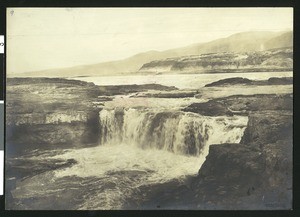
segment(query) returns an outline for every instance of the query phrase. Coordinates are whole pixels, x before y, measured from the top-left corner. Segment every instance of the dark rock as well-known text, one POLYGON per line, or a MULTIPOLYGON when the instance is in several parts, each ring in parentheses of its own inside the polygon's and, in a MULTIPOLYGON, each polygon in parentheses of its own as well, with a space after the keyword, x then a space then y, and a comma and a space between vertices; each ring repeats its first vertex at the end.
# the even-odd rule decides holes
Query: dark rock
POLYGON ((266 178, 264 188, 274 189, 278 189, 283 192, 287 190, 292 188, 292 178, 293 168, 292 170, 293 164, 293 147, 291 137, 290 139, 282 140, 277 141, 274 143, 265 144, 262 148, 263 157, 265 160, 265 172, 264 177, 266 178))
POLYGON ((293 84, 293 78, 291 77, 284 77, 282 78, 272 77, 268 79, 268 84, 273 85, 282 85, 289 84, 293 84))
POLYGON ((207 201, 211 201, 212 207, 216 207, 224 209, 234 209, 237 207, 241 209, 291 209, 292 205, 292 151, 293 147, 292 140, 292 110, 275 110, 271 111, 258 111, 250 113, 249 120, 245 133, 240 144, 231 144, 211 145, 209 149, 209 153, 191 187, 195 195, 194 200, 206 207, 207 201), (197 195, 201 195, 200 199, 197 195))
POLYGON ((68 79, 58 78, 39 77, 36 78, 34 77, 27 78, 16 77, 14 78, 7 78, 7 84, 12 85, 17 85, 36 84, 47 84, 45 85, 53 84, 59 86, 60 84, 64 86, 68 85, 75 86, 95 86, 92 82, 88 82, 77 80, 68 79))
POLYGON ((263 159, 261 156, 262 153, 259 150, 237 144, 223 144, 221 145, 211 145, 210 148, 209 155, 199 171, 199 177, 205 179, 213 174, 215 174, 214 180, 217 180, 222 177, 223 182, 226 183, 236 179, 240 179, 247 183, 245 184, 250 182, 249 178, 253 179, 254 181, 258 179, 253 175, 258 176, 264 171, 263 166, 263 159), (214 162, 214 160, 218 160, 220 162, 214 162))
POLYGON ((246 78, 238 77, 233 77, 235 78, 230 78, 224 79, 205 85, 205 87, 210 87, 219 86, 228 85, 245 84, 250 84, 252 81, 246 78))
POLYGON ((232 115, 232 113, 227 107, 224 103, 213 100, 211 100, 205 103, 194 103, 184 109, 183 110, 183 111, 190 112, 198 113, 199 114, 209 116, 215 116, 228 115, 232 115))
POLYGON ((225 115, 231 115, 235 114, 240 115, 247 115, 251 112, 256 111, 282 110, 292 110, 293 106, 293 96, 290 94, 277 95, 275 94, 259 94, 255 95, 237 95, 221 98, 210 100, 204 103, 194 103, 182 110, 185 111, 192 112, 204 115, 212 116, 225 115))
POLYGON ((232 85, 253 85, 257 86, 262 85, 292 85, 293 83, 293 78, 291 77, 272 77, 267 80, 251 80, 246 78, 236 77, 234 78, 230 78, 224 79, 205 85, 205 87, 214 87, 232 85))
POLYGON ((199 171, 199 175, 193 184, 193 188, 197 191, 198 194, 207 195, 211 195, 212 198, 218 197, 221 189, 226 191, 222 197, 236 196, 244 196, 250 192, 248 187, 259 188, 263 181, 260 176, 264 173, 264 159, 261 151, 252 148, 237 144, 223 144, 221 145, 211 145, 209 151, 209 155, 199 171), (217 186, 225 186, 221 188, 217 186))
POLYGON ((16 126, 9 126, 7 129, 7 153, 10 154, 22 152, 27 152, 31 150, 37 149, 61 148, 84 147, 89 146, 93 146, 98 144, 98 134, 94 133, 97 129, 97 126, 92 125, 92 126, 87 123, 82 123, 78 122, 76 123, 45 124, 28 125, 16 126))
POLYGON ((100 93, 99 89, 94 84, 80 81, 55 78, 10 78, 7 82, 7 96, 6 119, 7 129, 6 133, 7 137, 7 153, 11 154, 33 150, 37 148, 42 149, 47 149, 53 146, 57 148, 66 148, 98 144, 99 136, 99 109, 92 106, 100 93))
POLYGON ((158 84, 145 84, 143 85, 122 85, 104 86, 99 86, 100 94, 102 95, 111 96, 116 95, 133 93, 146 91, 149 90, 153 90, 168 91, 177 90, 179 89, 173 86, 166 86, 158 84))
POLYGON ((249 119, 248 124, 241 141, 242 144, 252 145, 253 144, 256 146, 260 146, 265 144, 274 143, 279 140, 286 140, 292 138, 293 126, 293 116, 291 111, 285 111, 279 110, 281 111, 268 111, 262 112, 264 111, 252 113, 249 115, 249 119))
POLYGON ((75 159, 69 159, 65 160, 59 159, 42 159, 44 160, 29 159, 23 158, 25 159, 7 159, 6 162, 6 174, 7 178, 14 177, 18 179, 24 179, 28 177, 30 177, 46 172, 53 170, 65 168, 70 167, 78 163, 75 159))

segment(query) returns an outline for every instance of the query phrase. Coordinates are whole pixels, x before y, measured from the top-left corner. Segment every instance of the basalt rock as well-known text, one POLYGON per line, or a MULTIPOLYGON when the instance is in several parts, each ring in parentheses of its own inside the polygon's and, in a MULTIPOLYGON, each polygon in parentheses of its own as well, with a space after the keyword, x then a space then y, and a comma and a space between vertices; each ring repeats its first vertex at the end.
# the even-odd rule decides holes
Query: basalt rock
POLYGON ((293 121, 293 117, 291 111, 283 111, 263 111, 249 114, 249 118, 248 125, 244 133, 244 135, 241 141, 242 144, 248 145, 263 146, 264 144, 275 143, 280 140, 287 140, 292 138, 293 121))
POLYGON ((246 78, 238 77, 233 77, 235 78, 230 78, 224 79, 205 85, 205 87, 213 87, 238 85, 257 85, 255 86, 264 85, 289 85, 293 84, 293 78, 291 77, 272 77, 267 80, 251 80, 246 78))
POLYGON ((209 87, 220 86, 227 85, 244 84, 250 84, 252 81, 250 79, 238 77, 233 78, 223 79, 209 84, 205 85, 205 87, 209 87))
POLYGON ((252 112, 259 111, 269 111, 276 110, 291 111, 293 107, 293 96, 290 94, 277 95, 275 94, 258 94, 256 95, 237 95, 221 98, 213 99, 203 103, 194 103, 183 109, 183 111, 193 112, 198 114, 210 116, 229 115, 237 114, 238 115, 248 115, 252 112))
POLYGON ((52 147, 61 148, 83 146, 97 144, 99 139, 99 108, 93 106, 93 101, 96 101, 100 93, 98 87, 91 83, 72 80, 53 78, 12 78, 7 80, 6 126, 7 153, 12 154, 20 152, 25 152, 36 148, 45 149, 52 147))
POLYGON ((203 208, 211 207, 223 209, 292 209, 292 142, 292 111, 262 111, 250 114, 248 124, 243 138, 240 144, 233 144, 211 145, 209 149, 209 153, 197 176, 193 182, 191 187, 194 194, 194 203, 203 208))

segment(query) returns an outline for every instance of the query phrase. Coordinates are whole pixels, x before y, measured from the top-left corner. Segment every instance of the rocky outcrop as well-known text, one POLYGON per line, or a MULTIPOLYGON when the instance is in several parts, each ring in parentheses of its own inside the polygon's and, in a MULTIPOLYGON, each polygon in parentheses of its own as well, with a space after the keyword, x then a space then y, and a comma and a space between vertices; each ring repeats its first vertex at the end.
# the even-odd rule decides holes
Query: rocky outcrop
POLYGON ((72 159, 62 160, 64 159, 43 159, 39 160, 35 159, 8 159, 6 163, 6 176, 9 177, 15 177, 15 178, 24 180, 24 179, 52 170, 60 169, 64 168, 69 167, 77 163, 76 160, 72 159))
POLYGON ((288 140, 292 138, 292 131, 293 127, 292 116, 292 111, 285 110, 276 111, 262 111, 249 114, 248 125, 241 140, 241 144, 247 145, 262 146, 262 145, 275 143, 280 140, 288 140))
POLYGON ((214 87, 232 85, 275 85, 292 85, 293 83, 293 78, 291 77, 282 77, 284 78, 276 77, 272 77, 267 80, 252 80, 245 78, 237 77, 233 77, 235 78, 230 78, 224 79, 205 85, 205 87, 214 87))
POLYGON ((158 84, 144 84, 142 85, 119 85, 103 86, 99 86, 101 96, 102 95, 111 96, 116 95, 134 93, 141 92, 150 90, 163 91, 172 91, 177 90, 179 89, 173 86, 166 86, 158 84))
MULTIPOLYGON (((211 145, 209 149, 209 153, 197 176, 191 186, 194 197, 192 200, 195 206, 203 208, 226 209, 292 209, 292 151, 293 147, 292 143, 293 121, 292 104, 291 100, 285 101, 292 97, 287 95, 266 108, 266 102, 250 112, 248 124, 240 144, 233 144, 211 145)), ((261 100, 267 100, 263 96, 261 100)), ((269 96, 270 99, 275 96, 269 96)))
POLYGON ((193 182, 192 187, 197 203, 204 207, 211 206, 216 208, 227 209, 291 209, 292 201, 292 142, 280 141, 275 143, 266 145, 262 149, 236 144, 214 145, 210 146, 209 154, 205 162, 200 169, 198 177, 193 182))
POLYGON ((234 77, 236 78, 231 78, 223 79, 215 82, 209 83, 211 84, 206 84, 205 87, 223 86, 227 85, 244 84, 250 84, 252 81, 250 79, 238 77, 234 77))
POLYGON ((199 199, 198 201, 200 205, 214 203, 215 206, 219 208, 221 207, 225 209, 234 209, 233 204, 240 208, 241 204, 238 203, 239 198, 249 196, 262 184, 263 180, 261 176, 264 172, 264 160, 261 152, 250 147, 245 147, 238 144, 224 144, 220 145, 211 145, 210 147, 209 154, 201 168, 198 176, 194 181, 192 187, 195 192, 195 197, 199 199))
POLYGON ((209 100, 208 102, 202 103, 194 103, 187 107, 183 109, 183 111, 192 112, 200 114, 209 116, 232 115, 236 114, 243 115, 247 115, 251 112, 256 111, 283 110, 292 110, 293 104, 293 98, 291 94, 280 95, 272 94, 259 94, 255 95, 237 95, 221 98, 209 100))
POLYGON ((13 78, 7 80, 7 103, 6 112, 7 152, 13 154, 20 151, 24 152, 37 148, 46 149, 54 144, 56 148, 83 146, 97 144, 99 137, 99 123, 98 119, 99 115, 99 108, 93 107, 93 101, 96 101, 100 91, 98 87, 91 83, 79 81, 55 78, 13 78))
POLYGON ((276 77, 272 77, 268 79, 268 84, 271 85, 286 85, 293 84, 293 78, 291 77, 284 77, 280 78, 276 77))

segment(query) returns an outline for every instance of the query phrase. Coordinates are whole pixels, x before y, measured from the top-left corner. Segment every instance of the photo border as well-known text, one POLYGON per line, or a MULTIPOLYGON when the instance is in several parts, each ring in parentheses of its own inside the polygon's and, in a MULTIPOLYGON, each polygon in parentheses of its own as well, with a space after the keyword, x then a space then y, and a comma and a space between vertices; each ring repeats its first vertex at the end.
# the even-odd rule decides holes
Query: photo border
MULTIPOLYGON (((273 1, 269 0, 248 0, 243 2, 235 0, 185 0, 162 1, 154 0, 122 0, 100 1, 92 0, 88 1, 80 0, 2 0, 0 3, 0 35, 6 35, 6 8, 13 7, 82 7, 86 8, 91 7, 294 7, 294 60, 299 56, 299 44, 295 39, 299 32, 295 24, 295 20, 300 20, 296 18, 297 11, 295 1, 277 0, 273 1)), ((300 154, 297 145, 299 142, 299 138, 296 134, 297 112, 293 112, 294 121, 293 150, 293 210, 277 211, 226 211, 216 210, 218 211, 196 210, 183 211, 177 210, 172 211, 166 210, 157 210, 145 211, 140 210, 128 211, 124 210, 116 211, 48 211, 17 211, 5 210, 5 195, 0 197, 0 216, 12 216, 16 217, 21 216, 69 216, 73 217, 80 216, 145 216, 221 216, 220 217, 236 215, 245 217, 256 216, 270 216, 274 217, 281 216, 300 216, 298 199, 300 186, 299 173, 300 164, 299 159, 300 154)), ((4 63, 1 72, 2 95, 0 95, 5 101, 5 94, 6 68, 5 63, 6 57, 5 53, 1 59, 4 63)), ((299 62, 294 61, 294 97, 298 95, 297 80, 297 72, 299 68, 299 62)), ((294 111, 299 111, 295 102, 295 97, 294 100, 294 111)))

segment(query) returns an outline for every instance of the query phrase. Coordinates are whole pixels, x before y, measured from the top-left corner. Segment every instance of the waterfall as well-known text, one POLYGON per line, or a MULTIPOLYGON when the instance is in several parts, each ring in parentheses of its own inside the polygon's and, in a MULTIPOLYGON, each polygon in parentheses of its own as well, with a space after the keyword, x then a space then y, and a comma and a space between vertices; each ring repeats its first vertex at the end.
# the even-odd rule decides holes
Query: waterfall
POLYGON ((150 148, 155 149, 160 149, 172 152, 176 154, 191 155, 197 156, 201 154, 206 156, 208 152, 208 146, 211 144, 234 143, 239 143, 247 124, 248 117, 238 116, 229 117, 225 116, 215 117, 202 116, 197 114, 178 111, 157 111, 149 109, 121 108, 117 108, 111 109, 103 109, 100 113, 100 130, 101 144, 113 145, 114 144, 123 144, 132 145, 144 149, 150 148))
MULTIPOLYGON (((145 199, 152 198, 143 192, 159 191, 176 188, 186 184, 190 176, 196 176, 208 153, 209 144, 239 143, 247 124, 248 118, 236 116, 230 117, 223 116, 217 117, 208 117, 197 114, 168 109, 142 108, 128 108, 116 107, 102 109, 99 113, 100 131, 101 145, 97 146, 70 150, 50 158, 63 159, 75 159, 77 163, 71 167, 54 171, 54 177, 52 171, 45 179, 45 186, 39 187, 39 182, 35 180, 32 185, 17 189, 14 194, 26 192, 29 197, 38 191, 49 192, 56 192, 58 187, 68 186, 73 189, 89 189, 86 191, 76 191, 76 195, 85 194, 78 209, 121 209, 128 201, 135 200, 142 203, 145 199)), ((41 177, 35 176, 37 180, 41 177)))

